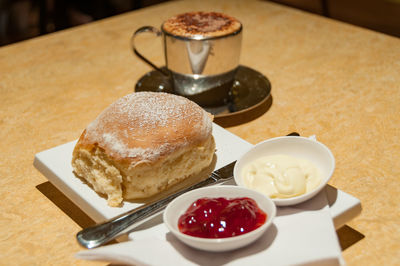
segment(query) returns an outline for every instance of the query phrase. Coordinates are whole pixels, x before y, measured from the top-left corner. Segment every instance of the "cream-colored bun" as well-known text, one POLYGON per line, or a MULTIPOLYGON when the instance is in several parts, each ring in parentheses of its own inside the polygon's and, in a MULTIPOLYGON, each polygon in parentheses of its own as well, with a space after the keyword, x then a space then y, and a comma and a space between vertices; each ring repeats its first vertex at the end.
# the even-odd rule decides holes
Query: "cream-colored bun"
POLYGON ((119 206, 124 199, 135 199, 149 197, 164 190, 190 176, 198 173, 211 164, 216 145, 212 136, 212 116, 195 103, 183 97, 165 93, 147 92, 136 92, 128 95, 116 101, 106 109, 85 129, 77 143, 73 152, 72 166, 76 174, 88 181, 97 192, 106 195, 110 206, 119 206))

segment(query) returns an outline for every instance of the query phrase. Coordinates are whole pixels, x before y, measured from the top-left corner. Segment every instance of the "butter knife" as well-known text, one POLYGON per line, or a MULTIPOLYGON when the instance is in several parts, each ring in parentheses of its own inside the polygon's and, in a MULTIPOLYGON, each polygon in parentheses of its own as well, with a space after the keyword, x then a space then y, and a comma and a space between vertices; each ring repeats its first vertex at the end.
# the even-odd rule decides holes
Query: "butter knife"
POLYGON ((82 230, 76 236, 78 241, 82 246, 90 249, 100 246, 114 239, 119 236, 128 232, 134 228, 150 219, 165 209, 170 202, 177 197, 187 192, 202 187, 222 183, 232 179, 233 175, 233 169, 236 162, 235 161, 219 169, 212 172, 208 178, 200 182, 166 197, 158 201, 146 204, 104 222, 82 230))
MULTIPOLYGON (((77 233, 76 237, 80 245, 89 249, 98 247, 116 238, 117 237, 130 231, 134 228, 147 221, 165 209, 170 202, 177 197, 187 192, 201 187, 223 183, 233 179, 233 169, 236 161, 212 172, 208 178, 200 182, 157 201, 146 204, 99 224, 84 229, 77 233)), ((295 132, 288 134, 288 136, 299 136, 299 134, 295 132)))

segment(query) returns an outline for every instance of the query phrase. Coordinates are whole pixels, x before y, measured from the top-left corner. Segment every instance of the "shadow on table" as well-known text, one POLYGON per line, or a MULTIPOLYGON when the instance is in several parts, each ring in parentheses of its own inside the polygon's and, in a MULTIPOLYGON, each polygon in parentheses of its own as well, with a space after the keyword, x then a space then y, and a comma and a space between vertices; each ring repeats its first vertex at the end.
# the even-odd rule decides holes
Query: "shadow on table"
POLYGON ((67 215, 76 223, 81 227, 85 228, 96 224, 92 219, 77 206, 61 192, 52 184, 48 181, 43 183, 36 186, 37 189, 67 215))
POLYGON ((350 247, 364 238, 366 237, 361 233, 354 229, 346 225, 344 225, 344 226, 338 229, 337 232, 338 237, 340 245, 343 251, 350 247))
POLYGON ((235 114, 230 116, 226 116, 216 117, 214 118, 214 122, 222 127, 230 127, 235 126, 249 122, 261 116, 269 110, 272 105, 273 101, 273 99, 272 95, 270 95, 267 100, 261 103, 253 108, 252 109, 240 112, 240 111, 235 114))

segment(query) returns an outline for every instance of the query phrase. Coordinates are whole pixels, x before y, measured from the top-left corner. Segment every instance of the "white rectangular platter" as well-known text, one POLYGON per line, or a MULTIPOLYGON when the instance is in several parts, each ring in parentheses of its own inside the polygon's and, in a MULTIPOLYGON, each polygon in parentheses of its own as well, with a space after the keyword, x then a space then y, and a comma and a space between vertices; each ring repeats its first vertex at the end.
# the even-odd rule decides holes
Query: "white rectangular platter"
MULTIPOLYGON (((62 192, 75 204, 96 222, 100 222, 111 218, 142 205, 140 203, 124 202, 124 206, 117 208, 109 207, 105 198, 101 197, 80 179, 75 176, 71 165, 72 153, 76 140, 41 152, 35 155, 34 166, 58 189, 62 192)), ((215 170, 238 159, 245 152, 252 147, 252 145, 221 127, 213 123, 213 133, 216 143, 216 161, 215 170)), ((361 205, 358 199, 342 191, 328 185, 325 189, 330 207, 330 211, 336 228, 340 227, 358 215, 361 211, 361 205)))

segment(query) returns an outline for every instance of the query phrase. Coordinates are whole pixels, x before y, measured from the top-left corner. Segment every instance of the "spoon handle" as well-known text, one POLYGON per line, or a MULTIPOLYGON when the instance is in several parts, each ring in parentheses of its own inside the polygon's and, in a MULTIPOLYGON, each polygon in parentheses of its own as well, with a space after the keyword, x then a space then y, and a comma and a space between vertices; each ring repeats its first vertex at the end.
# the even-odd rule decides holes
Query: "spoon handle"
POLYGON ((135 227, 145 222, 166 208, 169 202, 182 194, 194 189, 206 186, 211 184, 215 184, 221 182, 212 175, 210 177, 192 186, 177 192, 167 197, 156 202, 146 204, 121 215, 111 219, 103 223, 81 230, 76 236, 79 243, 86 248, 94 248, 104 244, 117 237, 129 231, 135 227))
MULTIPOLYGON (((163 211, 170 202, 177 197, 191 190, 213 184, 223 183, 233 177, 233 170, 235 162, 233 162, 215 171, 206 179, 185 189, 181 190, 158 201, 146 204, 118 216, 107 221, 82 230, 77 235, 77 240, 82 246, 90 249, 100 246, 131 230, 135 227, 145 222, 153 217, 160 212, 163 211)), ((288 134, 288 136, 299 136, 299 134, 295 132, 288 134)))

